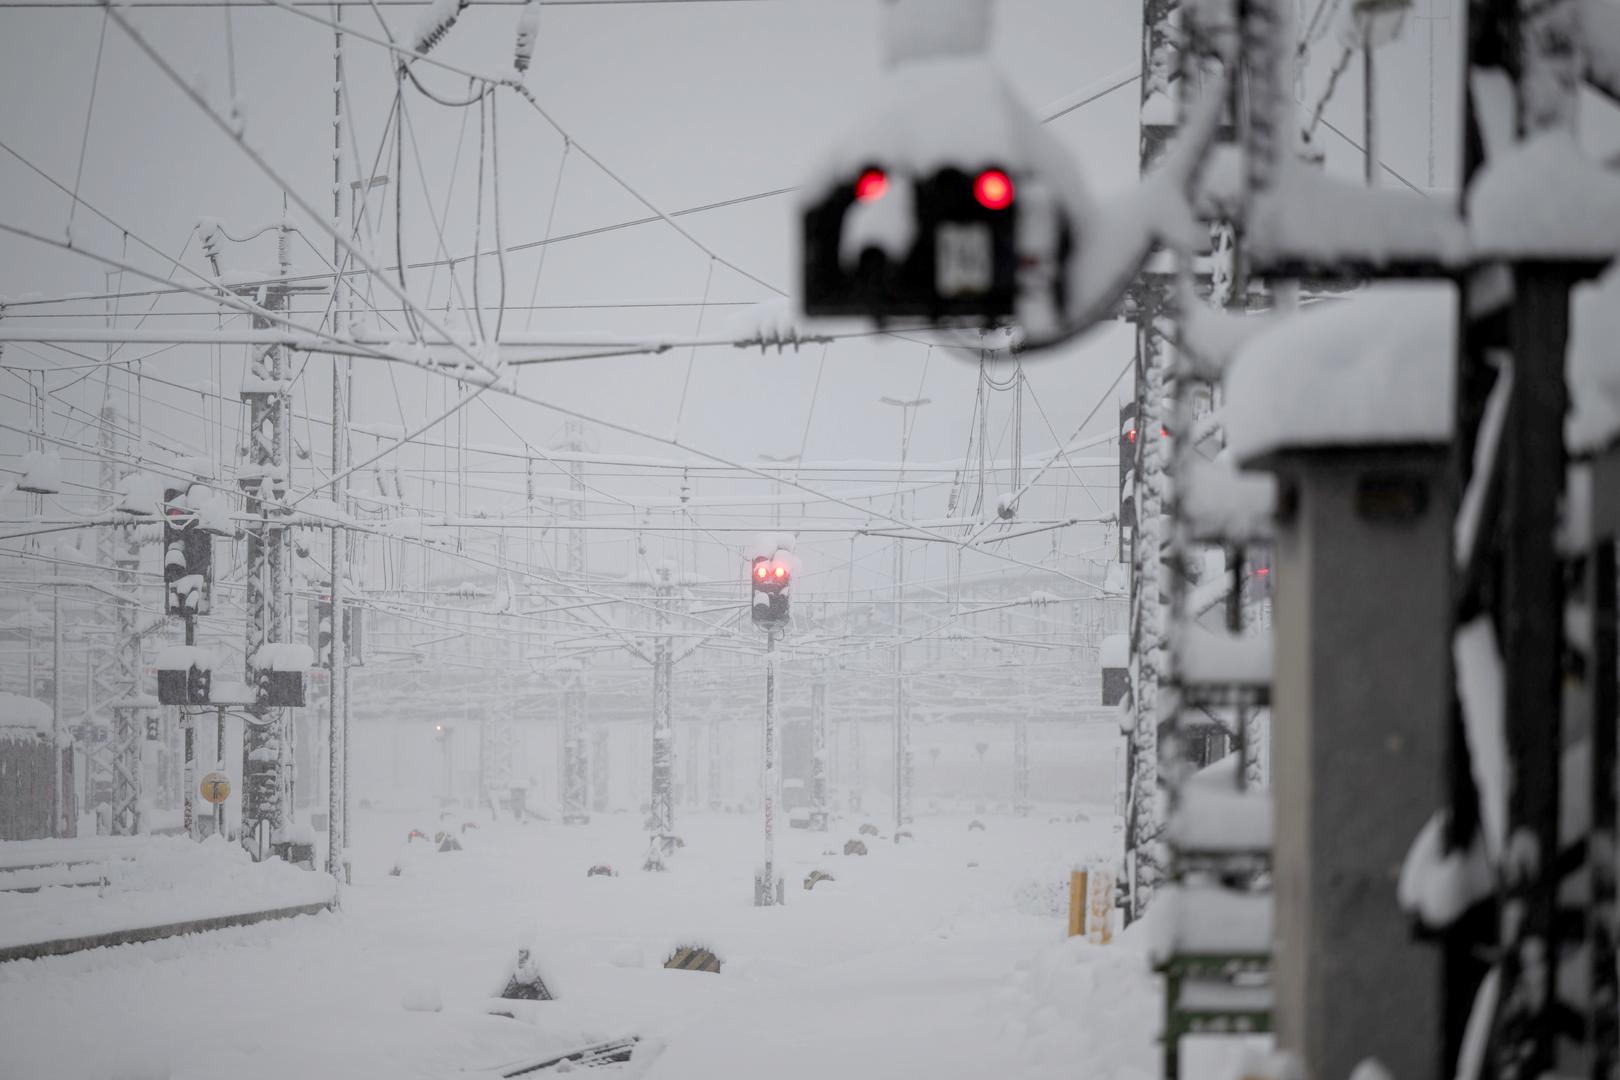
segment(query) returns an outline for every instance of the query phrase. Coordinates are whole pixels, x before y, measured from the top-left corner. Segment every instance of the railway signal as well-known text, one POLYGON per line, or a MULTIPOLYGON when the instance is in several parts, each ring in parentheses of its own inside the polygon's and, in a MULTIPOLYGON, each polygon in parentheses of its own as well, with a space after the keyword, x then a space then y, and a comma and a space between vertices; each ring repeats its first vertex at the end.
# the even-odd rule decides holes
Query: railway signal
POLYGON ((770 556, 756 556, 753 561, 751 577, 752 595, 752 616, 754 624, 768 631, 774 631, 786 627, 790 620, 792 569, 782 551, 770 556))
POLYGON ((168 614, 191 617, 209 613, 212 566, 212 535, 199 525, 197 512, 189 506, 186 489, 165 489, 163 504, 163 540, 166 610, 168 614))

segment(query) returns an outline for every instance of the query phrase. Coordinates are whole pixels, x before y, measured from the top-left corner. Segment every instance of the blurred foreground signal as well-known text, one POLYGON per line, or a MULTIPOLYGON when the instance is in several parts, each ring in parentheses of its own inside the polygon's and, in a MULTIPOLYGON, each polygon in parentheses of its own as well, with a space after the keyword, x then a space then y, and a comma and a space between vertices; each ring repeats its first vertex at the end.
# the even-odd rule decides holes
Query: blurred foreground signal
POLYGON ((819 159, 801 186, 801 298, 807 317, 861 317, 878 322, 924 320, 939 328, 1004 330, 1025 354, 1062 345, 1128 305, 1128 291, 1156 246, 1184 252, 1205 241, 1193 208, 1195 189, 1218 131, 1227 99, 1224 78, 1209 79, 1179 128, 1136 187, 1100 202, 1089 194, 1082 173, 1049 128, 1017 97, 989 59, 990 0, 888 0, 883 6, 883 45, 889 71, 856 120, 819 159))
POLYGON ((871 164, 840 177, 804 215, 804 304, 807 315, 922 319, 988 326, 1020 317, 1020 296, 1025 287, 1039 292, 1041 304, 1062 314, 1065 263, 1072 241, 1065 221, 1050 235, 1055 216, 1048 205, 1039 215, 1026 212, 1020 197, 1025 180, 996 162, 972 166, 950 163, 924 173, 893 165, 871 164))
POLYGON ((865 118, 839 140, 807 183, 803 213, 803 302, 806 315, 922 319, 971 327, 1019 322, 1048 332, 1062 325, 1067 305, 1067 265, 1074 246, 1081 185, 1058 143, 1011 91, 985 55, 990 14, 983 0, 914 0, 886 5, 884 32, 890 72, 865 118))

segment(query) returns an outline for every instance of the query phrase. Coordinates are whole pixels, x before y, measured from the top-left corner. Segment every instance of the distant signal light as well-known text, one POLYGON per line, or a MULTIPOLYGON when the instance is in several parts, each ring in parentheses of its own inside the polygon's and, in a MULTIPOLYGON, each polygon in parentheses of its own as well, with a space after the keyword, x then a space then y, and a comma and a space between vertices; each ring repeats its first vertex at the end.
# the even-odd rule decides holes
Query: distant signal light
POLYGON ((976 200, 988 210, 1006 210, 1014 202, 1014 185, 1008 174, 1001 170, 992 168, 985 170, 979 174, 974 183, 973 193, 976 200))
POLYGON ((871 202, 881 198, 885 194, 888 184, 888 177, 882 169, 874 168, 869 168, 862 172, 855 184, 855 197, 858 202, 871 202))

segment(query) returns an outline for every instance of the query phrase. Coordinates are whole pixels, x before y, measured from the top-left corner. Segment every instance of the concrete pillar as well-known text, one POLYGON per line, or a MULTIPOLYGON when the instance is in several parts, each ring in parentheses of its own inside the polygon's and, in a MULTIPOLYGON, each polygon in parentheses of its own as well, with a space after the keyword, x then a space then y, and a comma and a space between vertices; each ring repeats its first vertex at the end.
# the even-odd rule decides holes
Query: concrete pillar
POLYGON ((1444 800, 1444 736, 1450 698, 1449 567, 1454 510, 1444 447, 1287 449, 1261 461, 1279 477, 1274 616, 1275 648, 1273 788, 1276 805, 1276 1023, 1279 1046, 1301 1056, 1310 1080, 1342 1080, 1365 1058, 1376 1057, 1397 1077, 1436 1076, 1441 1063, 1441 957, 1438 949, 1412 940, 1409 918, 1397 906, 1396 883, 1409 843, 1444 800))

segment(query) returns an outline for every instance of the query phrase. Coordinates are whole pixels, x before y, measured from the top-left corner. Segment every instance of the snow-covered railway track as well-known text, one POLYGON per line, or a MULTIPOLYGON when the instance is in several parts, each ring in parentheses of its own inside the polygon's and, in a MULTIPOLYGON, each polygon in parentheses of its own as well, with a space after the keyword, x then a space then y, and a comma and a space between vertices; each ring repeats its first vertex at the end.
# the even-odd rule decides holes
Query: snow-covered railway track
POLYGON ((531 1062, 510 1064, 501 1068, 498 1073, 502 1078, 534 1077, 543 1076, 552 1072, 582 1068, 605 1073, 613 1072, 629 1061, 639 1038, 631 1037, 593 1045, 563 1054, 531 1062))

